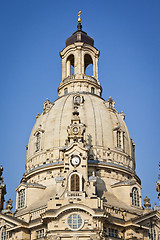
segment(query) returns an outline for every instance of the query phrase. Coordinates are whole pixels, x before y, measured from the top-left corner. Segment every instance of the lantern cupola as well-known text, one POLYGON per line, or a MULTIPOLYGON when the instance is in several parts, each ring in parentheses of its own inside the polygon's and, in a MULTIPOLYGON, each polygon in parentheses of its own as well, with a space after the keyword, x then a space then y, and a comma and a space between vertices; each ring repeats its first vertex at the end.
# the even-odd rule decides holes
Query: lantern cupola
POLYGON ((83 92, 94 94, 100 96, 102 92, 102 88, 98 80, 98 63, 100 52, 94 46, 94 40, 90 37, 82 29, 80 14, 78 14, 79 18, 78 19, 77 31, 74 32, 66 41, 66 46, 60 53, 62 64, 62 81, 58 89, 59 97, 64 95, 69 94, 76 92, 83 92))

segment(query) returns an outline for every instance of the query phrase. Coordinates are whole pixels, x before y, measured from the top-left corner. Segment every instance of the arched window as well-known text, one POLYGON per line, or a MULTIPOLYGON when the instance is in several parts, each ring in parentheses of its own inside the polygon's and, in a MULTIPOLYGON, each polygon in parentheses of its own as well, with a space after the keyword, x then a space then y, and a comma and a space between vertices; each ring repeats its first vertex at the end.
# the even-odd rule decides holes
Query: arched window
POLYGON ((122 138, 121 140, 121 132, 119 131, 117 131, 117 147, 121 148, 122 144, 121 143, 122 138))
POLYGON ((73 174, 71 177, 70 181, 71 181, 70 187, 71 185, 71 191, 80 191, 80 178, 78 174, 73 174))
POLYGON ((91 87, 91 93, 94 94, 95 92, 95 91, 94 87, 91 87))
POLYGON ((41 133, 39 131, 36 135, 36 152, 40 150, 41 137, 41 133))
POLYGON ((137 188, 135 186, 132 190, 132 205, 134 206, 138 206, 139 208, 139 193, 137 188))
POLYGON ((18 194, 18 208, 21 208, 25 206, 25 189, 21 189, 18 194))
POLYGON ((2 230, 1 240, 7 240, 9 237, 9 235, 6 229, 6 226, 4 226, 2 230))
POLYGON ((81 97, 79 96, 75 96, 74 99, 74 103, 76 104, 80 104, 81 102, 81 97))
POLYGON ((67 59, 67 63, 66 61, 67 65, 67 77, 73 75, 74 75, 74 56, 72 53, 67 59))
POLYGON ((87 53, 84 57, 84 71, 86 75, 93 76, 93 62, 91 56, 88 54, 87 53))
POLYGON ((149 239, 154 240, 158 239, 156 237, 156 230, 155 230, 153 225, 152 227, 152 223, 149 227, 148 234, 149 239))
POLYGON ((64 95, 68 94, 68 88, 65 88, 64 91, 64 95))

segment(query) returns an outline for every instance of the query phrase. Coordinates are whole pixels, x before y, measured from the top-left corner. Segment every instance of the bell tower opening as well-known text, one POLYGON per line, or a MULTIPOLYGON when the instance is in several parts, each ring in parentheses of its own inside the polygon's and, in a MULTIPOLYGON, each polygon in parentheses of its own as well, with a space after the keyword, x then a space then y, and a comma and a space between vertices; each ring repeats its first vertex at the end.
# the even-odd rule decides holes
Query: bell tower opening
POLYGON ((66 63, 67 67, 67 77, 73 75, 74 75, 74 56, 72 53, 67 59, 66 63))
POLYGON ((86 75, 93 76, 93 62, 92 58, 89 54, 85 54, 84 59, 84 71, 86 75))

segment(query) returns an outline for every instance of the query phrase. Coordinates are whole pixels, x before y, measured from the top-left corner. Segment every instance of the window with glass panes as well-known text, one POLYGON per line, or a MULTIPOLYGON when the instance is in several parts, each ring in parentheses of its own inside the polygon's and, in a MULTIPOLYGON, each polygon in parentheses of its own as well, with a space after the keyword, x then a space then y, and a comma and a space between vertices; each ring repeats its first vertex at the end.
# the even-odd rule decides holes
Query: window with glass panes
POLYGON ((39 229, 41 230, 36 231, 37 239, 43 238, 44 236, 44 229, 39 229))
POLYGON ((39 151, 40 149, 41 135, 41 133, 39 131, 36 136, 36 151, 39 151))
POLYGON ((71 229, 79 229, 82 225, 82 219, 80 215, 76 214, 73 214, 69 216, 68 219, 68 224, 71 229))
POLYGON ((135 206, 139 206, 139 193, 137 188, 135 186, 132 190, 132 205, 135 206))
POLYGON ((68 88, 65 88, 64 91, 64 95, 68 94, 68 88))
POLYGON ((121 148, 122 144, 121 143, 121 132, 119 131, 117 131, 117 147, 121 148))
POLYGON ((21 189, 18 194, 18 208, 21 208, 25 206, 25 189, 21 189))
POLYGON ((73 99, 76 101, 73 101, 77 104, 80 104, 81 102, 81 97, 79 96, 77 96, 73 99))
POLYGON ((9 239, 9 234, 6 229, 6 226, 4 226, 1 233, 1 240, 5 240, 9 239))
POLYGON ((71 191, 80 191, 80 184, 79 175, 77 174, 73 174, 71 177, 71 191))
POLYGON ((149 239, 154 240, 158 239, 156 237, 156 232, 153 226, 152 227, 152 223, 149 228, 148 235, 149 239))
POLYGON ((118 230, 116 229, 109 228, 109 230, 108 234, 110 237, 114 237, 117 238, 118 236, 118 230))

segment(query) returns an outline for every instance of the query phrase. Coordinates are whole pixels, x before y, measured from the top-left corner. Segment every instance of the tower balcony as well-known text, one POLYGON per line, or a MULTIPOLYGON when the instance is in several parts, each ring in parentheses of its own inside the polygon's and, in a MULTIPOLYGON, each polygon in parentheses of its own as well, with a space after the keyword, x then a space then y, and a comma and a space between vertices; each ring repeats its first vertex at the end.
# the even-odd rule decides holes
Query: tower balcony
POLYGON ((77 75, 72 75, 67 77, 61 82, 59 88, 58 86, 58 91, 59 97, 60 97, 67 94, 73 93, 77 93, 84 92, 91 93, 96 95, 101 96, 102 91, 102 87, 101 87, 100 83, 95 77, 84 74, 75 74, 77 75))

